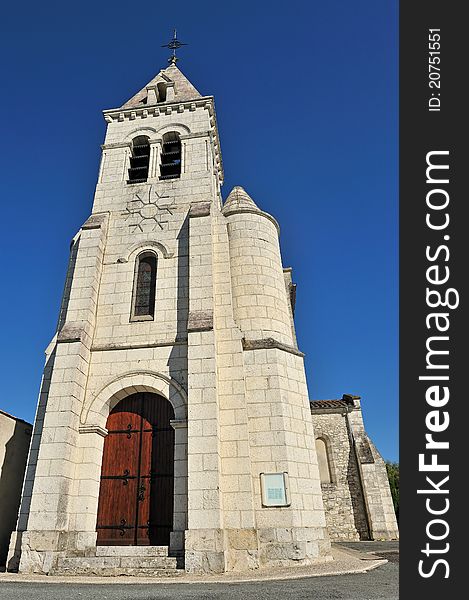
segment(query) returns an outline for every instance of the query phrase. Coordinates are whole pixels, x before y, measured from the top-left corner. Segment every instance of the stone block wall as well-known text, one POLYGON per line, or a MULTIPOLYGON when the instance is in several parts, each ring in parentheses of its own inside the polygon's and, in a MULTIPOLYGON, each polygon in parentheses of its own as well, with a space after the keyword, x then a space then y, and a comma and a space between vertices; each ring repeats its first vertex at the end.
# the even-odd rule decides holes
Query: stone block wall
POLYGON ((271 337, 282 343, 294 345, 290 313, 284 280, 276 223, 259 210, 258 213, 248 212, 238 212, 227 215, 230 252, 234 317, 246 340, 259 340, 271 337))
POLYGON ((260 541, 260 562, 282 565, 292 560, 306 565, 312 560, 328 555, 329 548, 314 440, 314 435, 309 406, 302 355, 278 348, 249 350, 244 352, 246 396, 248 414, 249 442, 253 480, 255 515, 260 541), (262 507, 260 475, 264 473, 288 473, 291 503, 289 507, 273 508, 262 507))
POLYGON ((398 539, 399 534, 385 463, 378 451, 365 432, 359 397, 354 397, 353 401, 315 401, 311 403, 315 437, 323 439, 326 445, 332 482, 323 482, 321 485, 326 513, 326 517, 329 534, 333 540, 381 539, 398 539))
POLYGON ((242 340, 242 334, 234 319, 232 295, 230 250, 226 220, 219 210, 214 210, 212 223, 214 256, 213 268, 214 286, 214 317, 217 359, 217 391, 220 427, 221 469, 221 486, 223 501, 223 520, 226 570, 242 570, 259 567, 258 539, 255 525, 248 423, 242 340))
POLYGON ((369 539, 369 535, 365 504, 361 486, 360 475, 346 420, 346 412, 318 414, 313 410, 313 424, 316 438, 321 438, 326 442, 332 481, 328 483, 322 483, 321 487, 326 515, 327 528, 332 541, 369 539))

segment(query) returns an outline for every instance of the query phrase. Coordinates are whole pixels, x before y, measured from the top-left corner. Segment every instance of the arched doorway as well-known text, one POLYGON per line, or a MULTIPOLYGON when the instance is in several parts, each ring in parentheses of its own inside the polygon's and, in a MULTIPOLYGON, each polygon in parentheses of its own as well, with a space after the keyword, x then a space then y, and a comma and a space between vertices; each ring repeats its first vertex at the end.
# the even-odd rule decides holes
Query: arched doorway
POLYGON ((173 523, 174 477, 174 431, 170 423, 174 416, 173 408, 167 400, 159 395, 145 392, 131 395, 119 402, 110 413, 106 425, 108 432, 104 442, 97 520, 97 545, 168 545, 173 523))

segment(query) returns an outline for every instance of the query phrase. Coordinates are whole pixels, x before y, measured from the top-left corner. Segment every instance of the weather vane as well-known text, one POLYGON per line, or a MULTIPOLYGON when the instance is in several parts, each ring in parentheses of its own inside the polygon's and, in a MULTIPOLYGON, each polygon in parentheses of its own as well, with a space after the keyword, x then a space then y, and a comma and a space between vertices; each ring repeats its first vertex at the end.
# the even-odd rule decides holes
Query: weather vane
POLYGON ((176 55, 176 50, 183 46, 188 44, 182 43, 177 39, 177 33, 175 28, 174 30, 173 39, 167 44, 166 44, 161 47, 166 47, 173 51, 172 55, 168 60, 169 63, 175 65, 178 60, 179 60, 177 56, 176 55))

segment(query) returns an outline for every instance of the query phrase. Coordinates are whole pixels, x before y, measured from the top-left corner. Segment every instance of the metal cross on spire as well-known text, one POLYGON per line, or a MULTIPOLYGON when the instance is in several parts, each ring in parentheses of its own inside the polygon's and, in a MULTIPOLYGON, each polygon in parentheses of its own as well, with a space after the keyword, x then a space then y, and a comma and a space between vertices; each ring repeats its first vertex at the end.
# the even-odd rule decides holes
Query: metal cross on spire
POLYGON ((166 47, 173 51, 172 55, 168 60, 169 63, 175 65, 178 60, 179 60, 177 56, 176 55, 176 50, 183 46, 188 44, 186 44, 181 42, 177 39, 177 33, 175 28, 174 31, 173 38, 168 44, 162 45, 162 47, 166 47))

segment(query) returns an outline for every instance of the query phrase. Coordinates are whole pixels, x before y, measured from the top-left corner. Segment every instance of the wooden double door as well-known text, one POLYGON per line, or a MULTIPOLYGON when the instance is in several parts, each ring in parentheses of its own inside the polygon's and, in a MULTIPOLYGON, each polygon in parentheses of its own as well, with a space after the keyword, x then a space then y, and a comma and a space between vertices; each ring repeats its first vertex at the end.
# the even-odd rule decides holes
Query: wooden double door
POLYGON ((174 431, 169 422, 175 416, 169 401, 155 394, 139 393, 127 397, 117 404, 109 415, 106 426, 108 433, 104 442, 97 522, 97 545, 168 545, 173 520, 174 482, 174 431))

